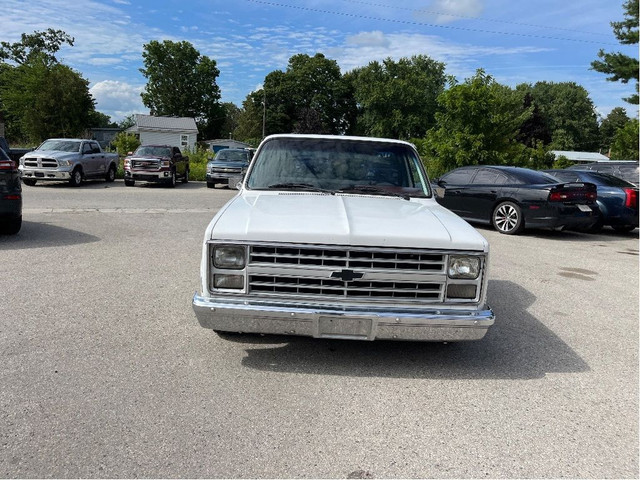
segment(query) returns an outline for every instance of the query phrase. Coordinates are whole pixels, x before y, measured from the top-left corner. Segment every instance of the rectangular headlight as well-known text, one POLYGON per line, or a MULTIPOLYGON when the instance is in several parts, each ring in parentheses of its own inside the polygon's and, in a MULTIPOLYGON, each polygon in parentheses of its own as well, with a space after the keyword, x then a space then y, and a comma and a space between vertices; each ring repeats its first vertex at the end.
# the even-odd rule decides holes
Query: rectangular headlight
POLYGON ((240 246, 219 245, 214 247, 213 256, 213 263, 216 268, 225 269, 242 269, 245 267, 246 259, 245 248, 240 246))
POLYGON ((477 279, 480 273, 481 262, 480 257, 463 255, 450 255, 449 257, 448 274, 449 278, 458 279, 477 279))
POLYGON ((215 274, 214 277, 214 288, 221 289, 244 289, 244 275, 238 275, 215 274))
POLYGON ((474 299, 476 296, 477 286, 474 284, 449 284, 447 288, 447 299, 474 299))

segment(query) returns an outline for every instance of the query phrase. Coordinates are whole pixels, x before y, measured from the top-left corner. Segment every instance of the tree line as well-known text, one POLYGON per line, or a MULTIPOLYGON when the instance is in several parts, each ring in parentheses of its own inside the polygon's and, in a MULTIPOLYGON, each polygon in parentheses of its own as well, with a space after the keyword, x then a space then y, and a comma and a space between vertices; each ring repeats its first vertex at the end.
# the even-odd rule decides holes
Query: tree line
MULTIPOLYGON (((638 159, 638 119, 629 117, 623 107, 614 108, 605 118, 598 118, 587 90, 573 82, 549 82, 523 83, 513 88, 499 83, 482 69, 463 81, 446 74, 446 65, 423 54, 394 61, 390 57, 342 74, 337 62, 319 53, 314 55, 298 54, 291 57, 285 70, 275 70, 265 77, 262 88, 247 95, 241 106, 220 102, 221 94, 216 82, 219 72, 215 60, 202 55, 188 42, 153 41, 143 46, 143 67, 139 70, 148 81, 141 99, 152 115, 195 117, 201 139, 225 138, 231 133, 234 138, 256 145, 264 136, 275 133, 306 133, 362 135, 404 139, 415 143, 433 176, 455 167, 472 164, 506 164, 542 168, 550 167, 555 159, 547 152, 554 150, 600 151, 611 154, 612 159, 638 159)), ((97 111, 86 80, 77 72, 59 62, 55 55, 63 45, 73 46, 74 39, 61 30, 50 30, 22 35, 21 41, 12 44, 0 42, 0 115, 6 126, 6 134, 13 141, 38 142, 45 138, 79 136, 92 127, 116 126, 107 115, 97 111)), ((600 51, 591 68, 609 75, 610 81, 638 81, 638 59, 600 51)), ((612 22, 613 31, 622 44, 638 43, 638 0, 624 2, 625 22, 612 22)), ((129 127, 132 118, 126 118, 118 126, 129 127)), ((638 95, 624 100, 637 105, 638 95)))

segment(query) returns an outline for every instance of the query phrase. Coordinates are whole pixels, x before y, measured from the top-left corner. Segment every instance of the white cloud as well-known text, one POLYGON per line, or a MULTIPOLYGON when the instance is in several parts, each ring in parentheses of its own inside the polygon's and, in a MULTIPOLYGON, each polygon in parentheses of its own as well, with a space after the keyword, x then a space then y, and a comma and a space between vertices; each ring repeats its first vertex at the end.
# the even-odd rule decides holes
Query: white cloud
POLYGON ((96 100, 96 110, 110 116, 113 121, 118 122, 131 113, 145 113, 149 110, 143 105, 140 94, 145 87, 138 85, 132 85, 124 82, 109 80, 104 80, 97 83, 90 87, 90 92, 96 100))
POLYGON ((361 47, 371 46, 374 47, 389 47, 390 43, 389 39, 386 37, 382 31, 372 31, 370 32, 362 32, 352 36, 347 37, 346 41, 347 45, 353 45, 361 47))
POLYGON ((414 12, 414 17, 432 21, 439 24, 451 23, 462 18, 471 18, 478 17, 483 11, 482 0, 435 0, 429 8, 427 9, 414 12))

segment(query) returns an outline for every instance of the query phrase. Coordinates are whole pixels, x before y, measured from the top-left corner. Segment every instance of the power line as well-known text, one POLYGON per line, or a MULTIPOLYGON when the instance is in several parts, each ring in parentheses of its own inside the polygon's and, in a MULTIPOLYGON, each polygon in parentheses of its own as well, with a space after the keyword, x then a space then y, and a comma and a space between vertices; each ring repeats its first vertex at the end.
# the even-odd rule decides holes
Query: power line
POLYGON ((448 13, 423 9, 411 9, 409 8, 383 4, 373 3, 360 0, 343 0, 341 1, 357 4, 365 5, 375 7, 380 7, 398 10, 402 10, 420 14, 421 13, 468 19, 478 21, 482 21, 529 27, 564 31, 592 35, 605 36, 609 37, 609 34, 590 32, 573 29, 552 26, 509 21, 482 17, 476 17, 468 15, 464 15, 448 13))
POLYGON ((446 25, 442 25, 406 20, 383 18, 351 13, 317 9, 295 5, 290 5, 261 0, 246 0, 254 3, 261 4, 273 7, 282 7, 317 13, 343 16, 368 20, 383 21, 402 24, 464 31, 489 34, 517 36, 531 38, 588 43, 602 45, 619 46, 618 44, 588 40, 557 37, 542 35, 512 32, 505 32, 446 25))

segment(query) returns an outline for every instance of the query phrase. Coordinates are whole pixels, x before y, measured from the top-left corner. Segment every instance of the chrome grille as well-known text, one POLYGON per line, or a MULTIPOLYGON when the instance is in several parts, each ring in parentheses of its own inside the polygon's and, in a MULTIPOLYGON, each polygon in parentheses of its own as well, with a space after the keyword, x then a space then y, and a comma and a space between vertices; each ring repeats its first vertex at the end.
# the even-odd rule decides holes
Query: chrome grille
POLYGON ((340 280, 278 276, 251 275, 249 281, 252 292, 282 293, 300 295, 312 295, 335 296, 351 298, 388 299, 427 299, 438 300, 442 292, 443 285, 439 283, 401 282, 389 281, 360 281, 344 282, 340 280))
POLYGON ((338 298, 359 301, 384 301, 395 300, 400 302, 425 301, 438 302, 444 298, 446 279, 445 267, 448 255, 440 253, 405 250, 383 249, 340 249, 333 247, 313 247, 288 245, 270 246, 254 245, 249 248, 249 259, 247 267, 249 292, 264 295, 304 297, 329 299, 338 298))
POLYGON ((159 168, 159 162, 151 160, 140 160, 132 159, 132 168, 133 168, 141 170, 158 170, 159 168))
POLYGON ((350 250, 340 250, 320 248, 277 246, 254 246, 251 248, 249 263, 254 264, 264 263, 282 265, 320 266, 367 269, 385 269, 436 272, 444 272, 444 266, 445 260, 444 255, 440 254, 398 251, 350 250))
POLYGON ((58 164, 55 159, 41 158, 42 159, 34 158, 25 158, 24 162, 24 166, 28 167, 37 168, 57 168, 58 164))
POLYGON ((242 168, 222 167, 211 167, 210 171, 213 173, 240 173, 242 172, 242 168))

